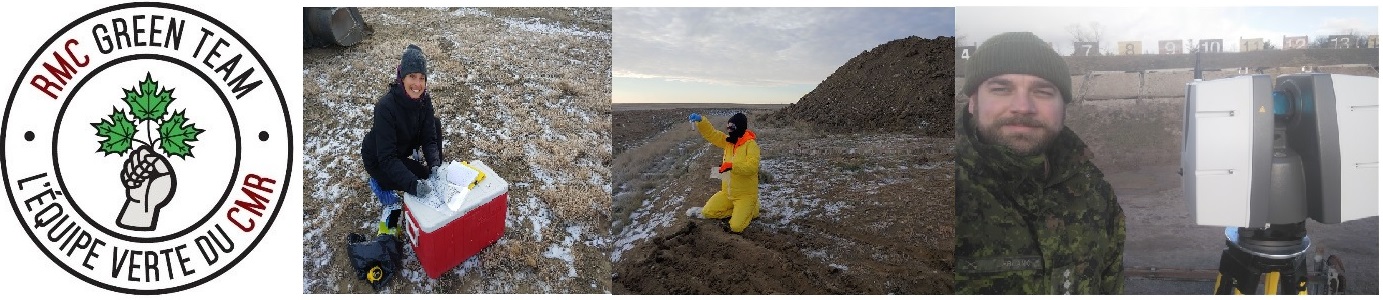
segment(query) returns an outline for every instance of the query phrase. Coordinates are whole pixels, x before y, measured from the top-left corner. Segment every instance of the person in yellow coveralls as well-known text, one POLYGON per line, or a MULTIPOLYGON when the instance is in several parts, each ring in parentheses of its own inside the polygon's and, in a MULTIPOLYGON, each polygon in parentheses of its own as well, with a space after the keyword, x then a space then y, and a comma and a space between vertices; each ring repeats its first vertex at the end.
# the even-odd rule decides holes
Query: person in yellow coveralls
POLYGON ((759 211, 758 194, 760 151, 755 139, 755 132, 748 130, 746 115, 737 113, 731 117, 723 132, 715 130, 708 119, 694 113, 689 116, 689 120, 694 123, 699 133, 711 144, 722 149, 724 154, 718 172, 729 176, 721 181, 721 190, 712 196, 703 207, 688 210, 688 216, 712 219, 723 219, 729 217, 728 223, 731 231, 737 233, 743 232, 753 218, 757 218, 759 211))

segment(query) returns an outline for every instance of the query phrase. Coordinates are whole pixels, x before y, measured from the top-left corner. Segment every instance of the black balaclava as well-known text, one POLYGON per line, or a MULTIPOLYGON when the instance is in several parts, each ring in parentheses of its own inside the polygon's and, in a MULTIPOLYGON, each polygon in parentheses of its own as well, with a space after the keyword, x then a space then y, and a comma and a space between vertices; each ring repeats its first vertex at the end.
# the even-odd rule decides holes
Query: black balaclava
POLYGON ((737 143, 738 139, 742 137, 745 133, 747 129, 747 117, 742 113, 737 113, 730 118, 729 122, 734 124, 737 130, 726 133, 728 134, 726 141, 732 144, 737 143))

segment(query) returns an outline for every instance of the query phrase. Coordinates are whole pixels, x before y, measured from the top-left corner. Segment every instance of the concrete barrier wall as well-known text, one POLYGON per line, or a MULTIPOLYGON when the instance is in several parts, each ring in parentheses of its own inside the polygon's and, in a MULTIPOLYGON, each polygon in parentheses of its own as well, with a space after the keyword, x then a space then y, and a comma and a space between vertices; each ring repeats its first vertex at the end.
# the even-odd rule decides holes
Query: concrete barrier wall
MULTIPOLYGON (((1372 65, 1376 70, 1379 65, 1379 48, 1367 48, 1365 49, 1310 49, 1255 51, 1238 53, 1207 53, 1201 55, 1201 69, 1219 69, 1292 67, 1355 64, 1372 65)), ((1073 76, 1098 71, 1138 71, 1168 69, 1189 69, 1195 67, 1195 56, 1191 54, 1175 55, 1092 56, 1063 56, 1073 76)), ((956 76, 964 77, 967 60, 956 58, 956 76)))
MULTIPOLYGON (((1116 72, 1098 71, 1072 76, 1072 90, 1075 101, 1144 98, 1185 97, 1185 84, 1193 80, 1193 71, 1186 69, 1165 69, 1134 72, 1116 72)), ((1275 77, 1285 74, 1303 73, 1303 67, 1278 67, 1270 68, 1221 69, 1202 71, 1202 79, 1208 80, 1228 78, 1246 74, 1264 74, 1275 77)), ((1336 65, 1305 68, 1306 72, 1313 72, 1378 77, 1380 72, 1372 65, 1336 65)), ((955 78, 956 87, 955 95, 959 97, 963 96, 960 89, 966 82, 967 78, 955 78)))
POLYGON ((1150 98, 1146 99, 1117 99, 1097 101, 1088 101, 1078 105, 1068 106, 1066 124, 1090 146, 1096 164, 1107 171, 1136 169, 1146 166, 1174 165, 1179 162, 1182 134, 1184 98, 1150 98))
MULTIPOLYGON (((1095 163, 1107 171, 1136 169, 1148 166, 1175 165, 1179 163, 1186 84, 1194 77, 1190 70, 1157 70, 1131 73, 1117 72, 1094 72, 1072 77, 1074 102, 1067 106, 1067 125, 1088 144, 1095 155, 1095 163)), ((1377 69, 1370 66, 1347 65, 1315 68, 1319 72, 1378 77, 1377 69)), ((1273 76, 1301 72, 1301 67, 1289 68, 1262 68, 1247 71, 1253 73, 1259 72, 1273 76)), ((1203 79, 1209 80, 1239 76, 1240 70, 1224 71, 1203 72, 1203 79)), ((965 78, 957 78, 956 83, 957 114, 964 109, 967 101, 959 89, 965 84, 965 78)))

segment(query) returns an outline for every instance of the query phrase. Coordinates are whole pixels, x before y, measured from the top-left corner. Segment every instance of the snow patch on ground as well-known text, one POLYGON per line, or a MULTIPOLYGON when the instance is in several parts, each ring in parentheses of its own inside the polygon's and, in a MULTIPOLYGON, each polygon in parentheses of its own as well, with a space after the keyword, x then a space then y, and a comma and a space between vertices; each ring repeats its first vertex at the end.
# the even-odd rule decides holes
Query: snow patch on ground
MULTIPOLYGON (((421 262, 417 258, 411 244, 405 242, 403 254, 404 258, 401 261, 402 267, 399 271, 398 275, 416 285, 415 290, 427 293, 431 293, 435 292, 435 287, 439 284, 438 280, 432 279, 428 277, 424 270, 420 268, 412 268, 407 266, 421 266, 421 262)), ((471 257, 468 261, 476 260, 476 257, 471 257)))
POLYGON ((585 30, 575 26, 564 26, 559 23, 544 23, 542 20, 534 18, 521 19, 517 18, 502 18, 501 20, 510 28, 526 31, 548 34, 552 34, 569 35, 583 37, 591 37, 599 39, 610 39, 612 35, 608 32, 598 32, 585 30))
POLYGON ((479 260, 479 256, 472 256, 461 264, 460 266, 451 271, 458 276, 463 277, 472 271, 478 268, 480 264, 479 260))
MULTIPOLYGON (((327 200, 359 196, 353 195, 349 186, 355 184, 362 184, 367 176, 358 176, 354 178, 334 178, 327 171, 333 168, 362 168, 358 162, 336 153, 358 153, 359 145, 346 141, 363 140, 366 131, 362 129, 336 129, 330 134, 331 138, 322 136, 306 136, 304 144, 304 174, 312 186, 310 190, 313 198, 327 200), (345 135, 346 139, 334 138, 345 135)), ((304 266, 310 268, 328 268, 335 254, 331 252, 328 243, 335 241, 324 234, 328 224, 345 209, 361 209, 356 207, 346 207, 337 201, 329 205, 323 205, 311 214, 305 213, 303 238, 305 245, 303 260, 304 266)), ((366 111, 372 111, 374 105, 363 105, 323 99, 322 103, 339 113, 338 118, 356 118, 364 116, 366 111)), ((335 278, 318 278, 304 277, 304 292, 316 286, 329 286, 337 284, 335 278)))
POLYGON ((551 172, 546 170, 535 162, 540 158, 549 156, 549 154, 538 149, 536 145, 532 144, 524 144, 523 148, 533 176, 539 182, 541 182, 540 189, 551 189, 559 183, 564 183, 566 180, 563 173, 551 172))
POLYGON ((475 16, 488 17, 492 16, 487 12, 476 8, 455 8, 451 13, 452 16, 475 16))
POLYGON ((572 277, 577 276, 575 265, 575 258, 572 247, 575 241, 579 239, 584 231, 584 227, 579 226, 569 226, 566 230, 568 235, 561 244, 552 244, 543 254, 544 257, 558 259, 564 261, 568 267, 568 272, 567 276, 572 277))
POLYGON ((760 184, 760 195, 761 215, 763 220, 777 220, 769 224, 780 228, 795 223, 795 220, 807 217, 820 217, 837 218, 841 210, 852 207, 852 204, 840 201, 823 200, 818 196, 818 192, 829 186, 842 183, 824 179, 818 172, 826 167, 788 157, 761 160, 760 167, 761 173, 773 174, 774 178, 772 183, 760 184))
POLYGON ((685 196, 678 196, 668 201, 657 201, 651 198, 646 198, 640 207, 630 215, 631 224, 626 225, 621 233, 615 237, 615 244, 611 254, 612 261, 619 261, 625 251, 631 250, 635 245, 654 236, 657 229, 670 225, 677 215, 676 213, 666 213, 675 210, 671 207, 680 207, 685 201, 685 196), (654 202, 660 204, 655 207, 654 202))
POLYGON ((547 209, 546 204, 541 202, 538 198, 530 196, 527 200, 526 205, 520 206, 519 209, 522 215, 528 219, 532 225, 532 232, 536 241, 542 242, 543 238, 542 229, 547 228, 552 222, 553 214, 547 209))

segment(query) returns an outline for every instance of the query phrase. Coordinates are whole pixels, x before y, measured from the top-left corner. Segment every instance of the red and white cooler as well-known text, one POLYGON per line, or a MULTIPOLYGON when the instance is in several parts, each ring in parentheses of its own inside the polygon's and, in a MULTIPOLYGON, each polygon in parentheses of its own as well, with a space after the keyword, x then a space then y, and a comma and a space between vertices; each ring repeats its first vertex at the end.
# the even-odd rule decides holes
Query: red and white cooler
POLYGON ((437 207, 405 193, 404 202, 405 214, 405 232, 423 268, 429 277, 435 279, 497 241, 503 235, 507 213, 508 183, 486 165, 479 161, 469 161, 470 166, 484 174, 484 178, 477 183, 457 206, 444 205, 437 207))

